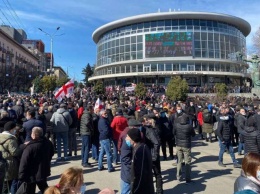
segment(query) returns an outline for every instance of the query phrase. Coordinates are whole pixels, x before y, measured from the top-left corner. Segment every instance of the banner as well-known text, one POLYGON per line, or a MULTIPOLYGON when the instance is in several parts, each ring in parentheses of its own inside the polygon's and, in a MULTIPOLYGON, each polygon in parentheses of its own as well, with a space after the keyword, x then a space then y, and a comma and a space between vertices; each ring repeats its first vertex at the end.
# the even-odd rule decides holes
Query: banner
POLYGON ((128 92, 133 91, 135 90, 135 87, 131 86, 133 87, 125 87, 125 91, 130 91, 128 92))

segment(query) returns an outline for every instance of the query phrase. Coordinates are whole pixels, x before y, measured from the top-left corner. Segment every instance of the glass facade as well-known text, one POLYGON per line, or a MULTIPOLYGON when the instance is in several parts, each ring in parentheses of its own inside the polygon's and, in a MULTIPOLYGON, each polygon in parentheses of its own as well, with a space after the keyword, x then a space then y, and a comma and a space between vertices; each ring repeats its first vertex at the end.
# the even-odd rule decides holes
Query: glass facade
POLYGON ((226 23, 208 20, 188 19, 176 20, 165 20, 146 22, 138 23, 118 28, 105 33, 100 39, 97 46, 98 50, 97 57, 97 66, 109 64, 124 61, 137 60, 144 59, 144 34, 170 32, 193 32, 193 57, 198 58, 209 58, 229 60, 237 60, 236 53, 239 52, 245 55, 246 42, 245 37, 240 30, 233 26, 226 23))

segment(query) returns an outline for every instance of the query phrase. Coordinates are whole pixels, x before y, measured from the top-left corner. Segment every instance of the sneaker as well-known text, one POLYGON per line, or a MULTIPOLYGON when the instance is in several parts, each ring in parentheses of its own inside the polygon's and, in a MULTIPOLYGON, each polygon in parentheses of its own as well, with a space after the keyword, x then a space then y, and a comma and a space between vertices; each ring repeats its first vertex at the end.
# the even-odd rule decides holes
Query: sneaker
POLYGON ((70 153, 66 155, 69 157, 71 157, 73 155, 70 153))
POLYGON ((222 163, 224 162, 218 162, 218 165, 222 167, 226 167, 227 166, 222 163))
POLYGON ((107 171, 110 172, 108 173, 113 172, 116 170, 113 168, 107 171))
POLYGON ((66 157, 64 157, 64 161, 70 160, 68 159, 71 157, 68 156, 66 157))
POLYGON ((234 165, 234 168, 241 168, 241 165, 237 163, 234 163, 233 167, 234 165))
POLYGON ((195 182, 190 180, 187 180, 185 184, 187 185, 192 184, 196 183, 195 182))
POLYGON ((85 163, 87 164, 83 164, 82 166, 88 168, 92 168, 92 165, 89 163, 85 163))
POLYGON ((99 171, 105 170, 104 166, 100 167, 102 168, 98 168, 99 171))
POLYGON ((62 158, 60 157, 59 156, 56 160, 56 162, 58 162, 62 161, 62 158))

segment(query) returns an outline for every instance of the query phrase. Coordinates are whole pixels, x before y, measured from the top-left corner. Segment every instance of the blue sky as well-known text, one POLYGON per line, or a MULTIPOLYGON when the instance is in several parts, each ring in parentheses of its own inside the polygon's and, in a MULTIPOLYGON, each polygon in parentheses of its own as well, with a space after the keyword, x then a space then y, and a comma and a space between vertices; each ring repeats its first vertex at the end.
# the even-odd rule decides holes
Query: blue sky
POLYGON ((77 0, 43 0, 0 0, 0 22, 18 28, 23 28, 26 32, 29 39, 41 39, 45 44, 45 52, 50 52, 50 38, 37 29, 40 28, 51 34, 55 33, 56 28, 60 27, 57 35, 65 33, 61 36, 55 36, 53 40, 53 50, 55 61, 55 65, 59 65, 66 71, 68 70, 69 75, 79 81, 83 79, 82 70, 88 63, 95 64, 96 58, 96 46, 92 39, 92 33, 100 26, 118 19, 136 15, 157 12, 159 8, 161 12, 168 12, 169 10, 192 11, 201 11, 223 13, 240 17, 248 21, 251 25, 252 29, 250 34, 247 39, 247 45, 250 51, 252 43, 252 36, 260 26, 260 13, 259 8, 260 4, 259 0, 168 0, 77 0), (15 12, 9 10, 14 10, 15 12))

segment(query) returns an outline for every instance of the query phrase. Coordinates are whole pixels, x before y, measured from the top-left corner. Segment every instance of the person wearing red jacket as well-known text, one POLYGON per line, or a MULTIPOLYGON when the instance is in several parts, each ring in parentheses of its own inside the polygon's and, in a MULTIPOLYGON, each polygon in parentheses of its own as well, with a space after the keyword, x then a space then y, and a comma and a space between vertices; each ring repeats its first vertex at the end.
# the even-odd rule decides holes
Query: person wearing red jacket
POLYGON ((127 119, 123 116, 123 113, 122 109, 118 109, 116 113, 116 115, 113 120, 111 124, 111 128, 113 129, 113 163, 116 165, 118 163, 119 159, 118 151, 117 149, 117 145, 120 134, 128 125, 127 119))
POLYGON ((198 106, 198 112, 197 116, 198 124, 198 132, 201 136, 202 141, 204 139, 203 136, 202 130, 203 120, 203 116, 201 106, 198 106))

